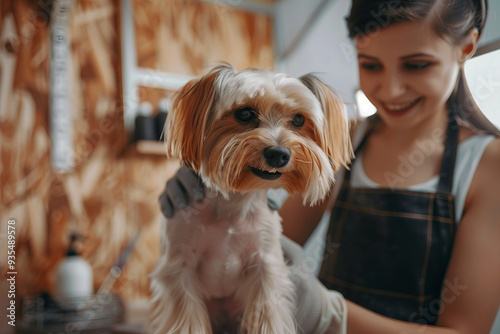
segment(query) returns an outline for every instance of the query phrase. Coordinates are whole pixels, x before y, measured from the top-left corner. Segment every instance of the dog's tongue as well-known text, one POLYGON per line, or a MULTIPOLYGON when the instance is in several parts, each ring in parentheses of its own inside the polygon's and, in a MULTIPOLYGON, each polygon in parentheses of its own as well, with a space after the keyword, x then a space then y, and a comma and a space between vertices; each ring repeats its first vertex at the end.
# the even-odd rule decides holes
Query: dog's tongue
POLYGON ((282 174, 278 172, 273 173, 265 171, 260 170, 252 167, 251 169, 254 174, 259 177, 266 180, 275 180, 279 178, 282 174))

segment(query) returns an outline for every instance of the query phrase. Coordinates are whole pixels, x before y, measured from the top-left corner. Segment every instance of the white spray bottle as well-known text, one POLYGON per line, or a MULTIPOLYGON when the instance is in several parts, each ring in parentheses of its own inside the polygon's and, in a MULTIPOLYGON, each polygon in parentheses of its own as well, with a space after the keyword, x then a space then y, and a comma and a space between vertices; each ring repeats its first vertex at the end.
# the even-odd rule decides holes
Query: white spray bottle
POLYGON ((78 255, 75 244, 78 238, 83 238, 76 234, 72 234, 69 248, 64 259, 60 263, 56 269, 55 276, 55 297, 63 308, 70 309, 78 309, 84 306, 85 304, 93 294, 93 273, 90 264, 82 257, 78 255))

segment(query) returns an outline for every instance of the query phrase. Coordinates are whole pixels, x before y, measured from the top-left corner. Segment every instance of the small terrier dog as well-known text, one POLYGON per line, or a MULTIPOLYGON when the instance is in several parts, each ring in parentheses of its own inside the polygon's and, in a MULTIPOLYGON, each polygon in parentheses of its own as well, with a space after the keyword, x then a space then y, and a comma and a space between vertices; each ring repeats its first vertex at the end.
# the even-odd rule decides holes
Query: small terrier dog
POLYGON ((313 75, 305 75, 298 79, 257 69, 251 69, 238 72, 229 66, 223 65, 213 69, 201 79, 189 81, 177 94, 165 125, 167 154, 171 157, 177 158, 200 175, 207 193, 206 199, 186 212, 179 210, 167 221, 164 238, 164 250, 151 277, 152 305, 151 327, 154 333, 203 334, 207 333, 290 334, 297 332, 294 315, 296 305, 293 286, 280 244, 281 220, 279 214, 268 207, 266 200, 267 189, 283 188, 290 193, 302 192, 304 202, 313 205, 326 197, 334 181, 334 173, 340 166, 348 164, 352 155, 346 111, 338 96, 313 75))

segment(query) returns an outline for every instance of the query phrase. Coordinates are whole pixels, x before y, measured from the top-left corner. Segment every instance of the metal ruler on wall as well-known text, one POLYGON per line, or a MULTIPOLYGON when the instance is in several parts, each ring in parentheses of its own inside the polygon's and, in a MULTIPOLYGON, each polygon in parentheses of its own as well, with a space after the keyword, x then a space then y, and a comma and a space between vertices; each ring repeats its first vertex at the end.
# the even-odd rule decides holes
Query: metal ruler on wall
POLYGON ((68 23, 73 0, 53 0, 52 14, 50 21, 50 49, 51 53, 50 66, 49 125, 50 123, 51 149, 51 164, 53 169, 57 172, 65 173, 70 172, 74 169, 75 159, 73 139, 73 127, 71 106, 70 73, 70 51, 71 53, 68 23))

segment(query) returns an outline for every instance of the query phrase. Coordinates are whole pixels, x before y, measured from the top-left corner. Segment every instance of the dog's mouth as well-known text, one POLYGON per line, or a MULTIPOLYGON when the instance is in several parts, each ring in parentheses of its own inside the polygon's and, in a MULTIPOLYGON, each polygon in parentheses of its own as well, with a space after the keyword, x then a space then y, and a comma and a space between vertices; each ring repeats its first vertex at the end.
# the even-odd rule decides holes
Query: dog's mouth
POLYGON ((250 167, 253 174, 259 177, 260 178, 267 180, 275 180, 281 177, 282 173, 278 172, 273 172, 265 171, 252 167, 250 167))

